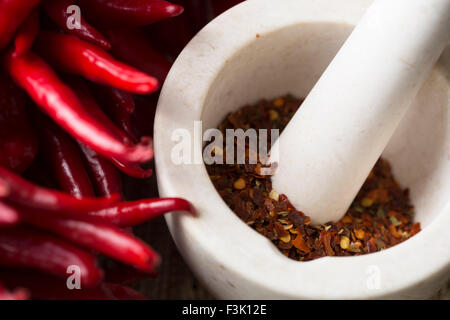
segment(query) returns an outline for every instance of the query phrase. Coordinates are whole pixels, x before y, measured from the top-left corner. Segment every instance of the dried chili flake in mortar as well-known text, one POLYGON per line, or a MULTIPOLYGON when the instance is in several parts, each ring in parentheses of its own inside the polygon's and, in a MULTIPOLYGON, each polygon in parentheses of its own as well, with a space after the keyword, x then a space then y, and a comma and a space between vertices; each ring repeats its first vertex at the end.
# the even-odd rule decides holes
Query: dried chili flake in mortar
MULTIPOLYGON (((389 162, 380 158, 370 173, 361 189, 344 217, 336 223, 331 222, 323 225, 311 225, 309 217, 302 212, 295 209, 286 196, 272 189, 271 177, 260 175, 262 164, 217 164, 207 165, 207 170, 212 181, 221 196, 230 208, 249 226, 272 241, 275 246, 287 257, 301 261, 307 261, 326 256, 355 256, 380 251, 403 242, 420 231, 420 223, 413 223, 413 207, 410 202, 408 189, 402 189, 394 177, 389 162)), ((247 105, 228 115, 218 127, 225 135, 225 129, 269 129, 268 145, 270 149, 270 129, 284 129, 303 101, 289 95, 272 101, 262 100, 253 106, 247 105)), ((246 161, 249 157, 249 144, 246 140, 246 161)), ((221 150, 222 156, 226 158, 226 150, 221 150)))

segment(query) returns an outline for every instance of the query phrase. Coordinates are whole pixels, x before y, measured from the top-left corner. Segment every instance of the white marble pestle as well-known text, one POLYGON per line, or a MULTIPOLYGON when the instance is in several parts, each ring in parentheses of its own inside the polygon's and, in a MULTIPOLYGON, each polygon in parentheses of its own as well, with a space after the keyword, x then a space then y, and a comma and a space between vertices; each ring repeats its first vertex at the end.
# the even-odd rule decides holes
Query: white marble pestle
POLYGON ((294 206, 311 217, 312 223, 322 223, 339 220, 345 213, 409 107, 450 38, 450 0, 376 0, 370 7, 279 138, 271 152, 271 162, 278 162, 278 168, 272 178, 274 190, 286 194, 294 206))

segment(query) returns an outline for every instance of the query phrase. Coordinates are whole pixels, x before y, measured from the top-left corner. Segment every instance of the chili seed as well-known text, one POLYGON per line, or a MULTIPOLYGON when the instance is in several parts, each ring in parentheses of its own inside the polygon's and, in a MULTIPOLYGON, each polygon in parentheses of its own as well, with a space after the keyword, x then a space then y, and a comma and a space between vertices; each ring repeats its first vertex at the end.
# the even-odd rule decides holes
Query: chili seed
POLYGON ((372 206, 373 202, 374 204, 374 199, 365 197, 365 198, 362 199, 361 204, 362 206, 367 208, 368 207, 372 206))
POLYGON ((340 247, 345 250, 347 250, 349 248, 350 240, 347 236, 341 236, 340 243, 340 247))
POLYGON ((276 191, 272 189, 269 194, 269 198, 273 200, 278 202, 279 200, 279 195, 276 191))
POLYGON ((285 243, 289 243, 291 241, 291 237, 289 233, 288 233, 284 236, 280 237, 280 240, 285 243))
POLYGON ((342 220, 343 223, 351 223, 353 222, 352 218, 348 216, 344 216, 344 218, 342 220))
POLYGON ((238 190, 241 190, 245 188, 246 187, 246 183, 244 179, 242 178, 240 178, 234 182, 233 187, 238 190))
POLYGON ((359 240, 363 240, 365 235, 365 234, 364 230, 360 229, 354 229, 354 231, 356 238, 361 239, 359 240))
POLYGON ((270 120, 273 121, 277 120, 279 117, 279 116, 278 112, 274 111, 275 110, 270 110, 269 113, 270 120))
POLYGON ((393 226, 394 225, 396 227, 401 225, 402 223, 402 222, 398 220, 395 216, 392 216, 391 215, 390 220, 393 226))
POLYGON ((274 106, 279 108, 283 106, 285 102, 286 101, 282 98, 276 98, 278 99, 274 100, 273 104, 274 106))

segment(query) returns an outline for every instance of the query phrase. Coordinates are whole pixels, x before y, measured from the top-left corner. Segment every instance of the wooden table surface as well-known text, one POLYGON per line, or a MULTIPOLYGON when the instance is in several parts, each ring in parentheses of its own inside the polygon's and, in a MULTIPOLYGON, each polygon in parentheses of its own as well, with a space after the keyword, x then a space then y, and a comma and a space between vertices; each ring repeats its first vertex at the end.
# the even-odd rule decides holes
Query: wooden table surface
MULTIPOLYGON (((142 280, 134 284, 134 288, 153 300, 162 299, 189 299, 193 300, 202 299, 215 299, 195 278, 179 253, 171 237, 164 219, 161 217, 139 226, 135 230, 136 235, 148 243, 160 253, 162 258, 162 263, 158 277, 154 279, 150 279, 142 280)), ((130 190, 129 198, 134 198, 157 197, 157 192, 156 183, 154 178, 146 181, 135 181, 129 182, 126 189, 130 190)), ((450 280, 447 285, 431 299, 450 300, 450 280)))

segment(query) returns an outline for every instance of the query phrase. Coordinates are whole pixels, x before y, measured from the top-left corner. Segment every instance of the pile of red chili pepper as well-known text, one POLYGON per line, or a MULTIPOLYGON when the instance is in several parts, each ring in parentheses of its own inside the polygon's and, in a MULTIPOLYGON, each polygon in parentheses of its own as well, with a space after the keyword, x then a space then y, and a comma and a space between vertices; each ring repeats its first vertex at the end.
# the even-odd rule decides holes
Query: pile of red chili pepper
MULTIPOLYGON (((366 180, 345 216, 339 222, 331 222, 321 225, 311 225, 309 217, 302 212, 295 209, 286 196, 278 193, 272 188, 271 177, 267 175, 261 175, 262 164, 215 164, 207 166, 208 173, 217 190, 229 207, 246 223, 258 232, 268 238, 287 257, 300 261, 307 261, 326 256, 355 256, 379 251, 393 246, 406 240, 420 231, 420 223, 413 223, 413 207, 410 202, 408 189, 402 189, 393 176, 389 162, 380 158, 366 180)), ((287 96, 270 101, 263 100, 254 106, 244 106, 237 111, 228 115, 218 128, 225 134, 225 129, 276 129, 283 130, 304 100, 287 96)), ((246 141, 246 158, 250 154, 248 141, 246 141)), ((225 160, 226 149, 221 151, 225 160)), ((268 144, 270 148, 270 130, 268 144)), ((235 146, 239 143, 236 139, 235 146)))
POLYGON ((216 15, 241 1, 231 0, 182 0, 170 2, 158 0, 0 0, 0 299, 53 298, 76 299, 136 299, 144 297, 139 293, 112 280, 97 262, 98 255, 107 256, 146 274, 153 274, 161 259, 153 249, 133 235, 131 227, 170 211, 192 211, 190 204, 182 199, 149 199, 127 202, 123 196, 122 183, 126 177, 147 178, 152 174, 149 164, 153 157, 151 134, 157 93, 177 55, 197 31, 216 15), (73 265, 80 271, 82 290, 68 290, 66 283, 73 265))

